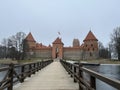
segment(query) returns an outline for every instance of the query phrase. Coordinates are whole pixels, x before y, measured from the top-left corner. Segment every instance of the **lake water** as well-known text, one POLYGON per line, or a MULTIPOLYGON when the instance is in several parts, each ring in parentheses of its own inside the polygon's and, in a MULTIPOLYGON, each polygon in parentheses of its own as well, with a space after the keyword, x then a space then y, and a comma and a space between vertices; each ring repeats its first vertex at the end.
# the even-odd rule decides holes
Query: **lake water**
MULTIPOLYGON (((120 65, 108 65, 102 64, 104 65, 96 66, 85 66, 88 68, 100 73, 104 75, 113 79, 115 79, 120 80, 120 65)), ((98 82, 96 82, 97 90, 118 90, 114 88, 99 80, 95 80, 98 82)))

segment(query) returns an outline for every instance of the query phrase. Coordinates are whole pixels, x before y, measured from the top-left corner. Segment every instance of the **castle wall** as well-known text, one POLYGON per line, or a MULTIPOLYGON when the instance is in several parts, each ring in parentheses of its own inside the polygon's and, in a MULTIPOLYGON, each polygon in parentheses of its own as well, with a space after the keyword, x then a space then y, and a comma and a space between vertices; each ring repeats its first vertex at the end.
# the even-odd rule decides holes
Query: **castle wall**
POLYGON ((87 51, 83 51, 82 54, 82 58, 83 60, 94 59, 98 59, 99 56, 98 51, 91 52, 87 51))
POLYGON ((42 48, 40 49, 35 51, 34 54, 36 58, 52 58, 52 49, 50 48, 42 48))
POLYGON ((64 59, 67 59, 78 60, 82 58, 81 56, 82 52, 80 48, 81 47, 65 47, 63 50, 63 55, 64 59))
POLYGON ((61 42, 61 38, 58 37, 53 43, 53 44, 52 48, 50 45, 49 47, 41 44, 36 43, 36 42, 33 37, 31 33, 29 33, 29 34, 26 38, 28 50, 26 48, 26 57, 29 58, 50 58, 55 59, 53 58, 68 59, 76 60, 85 59, 97 59, 99 57, 98 50, 98 41, 92 32, 90 31, 84 40, 84 42, 80 47, 79 42, 79 40, 78 39, 74 39, 73 46, 74 47, 64 47, 64 45, 62 41, 61 42))

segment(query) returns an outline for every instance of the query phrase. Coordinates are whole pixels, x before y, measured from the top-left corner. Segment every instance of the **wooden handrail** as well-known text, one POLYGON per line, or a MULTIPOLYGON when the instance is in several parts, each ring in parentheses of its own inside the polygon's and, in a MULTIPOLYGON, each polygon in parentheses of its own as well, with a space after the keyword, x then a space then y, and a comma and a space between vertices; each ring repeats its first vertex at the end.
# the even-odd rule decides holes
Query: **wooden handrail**
POLYGON ((9 63, 9 67, 6 67, 0 68, 0 72, 6 71, 7 73, 6 74, 0 82, 0 90, 6 89, 9 90, 13 90, 13 86, 15 82, 19 82, 18 81, 22 83, 26 77, 30 77, 32 74, 36 74, 34 73, 40 70, 52 62, 54 60, 46 60, 48 61, 44 61, 33 63, 19 65, 15 65, 11 63, 10 65, 9 63), (22 68, 19 70, 22 70, 18 73, 14 70, 17 68, 22 68), (25 68, 25 67, 27 67, 27 72, 25 68))
POLYGON ((62 64, 69 74, 71 74, 71 76, 73 76, 75 82, 76 80, 79 84, 79 90, 84 90, 82 89, 86 88, 90 90, 96 90, 96 79, 98 79, 104 82, 117 89, 120 89, 120 81, 113 79, 107 77, 99 73, 92 70, 88 69, 84 67, 83 68, 81 64, 78 65, 74 64, 72 64, 72 63, 61 60, 61 62, 62 64), (84 72, 90 75, 90 79, 89 84, 88 81, 85 80, 83 76, 83 72, 84 72), (76 68, 77 70, 79 72, 76 72, 76 68))

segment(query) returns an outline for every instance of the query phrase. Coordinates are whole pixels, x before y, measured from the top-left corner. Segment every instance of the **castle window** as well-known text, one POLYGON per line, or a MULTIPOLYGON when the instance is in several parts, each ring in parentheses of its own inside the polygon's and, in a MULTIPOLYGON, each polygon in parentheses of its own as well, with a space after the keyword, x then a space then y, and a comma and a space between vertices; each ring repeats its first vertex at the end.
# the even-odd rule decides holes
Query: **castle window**
POLYGON ((87 45, 86 46, 87 48, 87 45))
POLYGON ((93 44, 91 44, 91 47, 93 47, 93 44))
POLYGON ((56 50, 57 54, 59 51, 59 49, 57 47, 56 50))
POLYGON ((93 50, 94 52, 94 47, 93 50))
POLYGON ((92 56, 92 53, 90 51, 90 56, 92 56))

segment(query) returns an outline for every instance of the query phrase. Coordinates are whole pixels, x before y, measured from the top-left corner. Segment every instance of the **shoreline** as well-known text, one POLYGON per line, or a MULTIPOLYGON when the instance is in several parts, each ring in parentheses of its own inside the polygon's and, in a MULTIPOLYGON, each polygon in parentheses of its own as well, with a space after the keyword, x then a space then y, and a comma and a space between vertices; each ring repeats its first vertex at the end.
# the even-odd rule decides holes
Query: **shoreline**
POLYGON ((99 64, 102 65, 116 65, 120 66, 120 64, 99 64))

